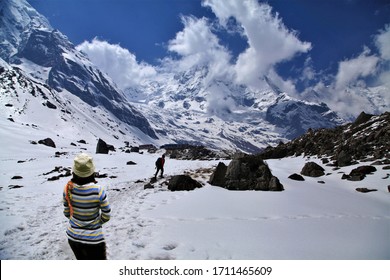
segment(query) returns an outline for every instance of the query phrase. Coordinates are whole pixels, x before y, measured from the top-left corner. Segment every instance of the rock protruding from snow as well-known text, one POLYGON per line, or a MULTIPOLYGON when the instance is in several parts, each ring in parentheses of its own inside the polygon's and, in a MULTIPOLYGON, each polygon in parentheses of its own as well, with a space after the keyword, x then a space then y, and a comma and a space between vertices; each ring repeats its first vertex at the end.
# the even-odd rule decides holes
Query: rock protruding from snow
POLYGON ((213 174, 211 175, 209 183, 212 185, 217 186, 223 186, 225 182, 225 177, 227 169, 227 167, 224 163, 220 162, 219 162, 213 174))
POLYGON ((325 175, 324 171, 325 171, 323 167, 314 162, 307 162, 302 169, 301 174, 305 176, 314 177, 319 177, 325 175))
POLYGON ((201 184, 187 175, 176 175, 171 178, 168 184, 168 189, 172 191, 189 191, 193 190, 197 188, 201 188, 203 184, 201 184))
POLYGON ((56 148, 55 142, 50 138, 46 138, 42 140, 39 140, 38 143, 44 145, 51 147, 56 148))
MULTIPOLYGON (((283 191, 284 187, 280 182, 277 177, 273 176, 268 166, 260 157, 252 155, 245 155, 232 160, 227 168, 223 180, 221 172, 222 173, 224 169, 220 166, 211 177, 214 179, 218 176, 217 185, 230 190, 245 190, 268 191, 283 191)), ((209 182, 215 185, 215 180, 209 182)))
POLYGON ((115 149, 113 145, 111 145, 107 144, 104 140, 100 139, 99 139, 97 144, 96 151, 97 154, 108 154, 110 150, 111 151, 115 151, 115 149))

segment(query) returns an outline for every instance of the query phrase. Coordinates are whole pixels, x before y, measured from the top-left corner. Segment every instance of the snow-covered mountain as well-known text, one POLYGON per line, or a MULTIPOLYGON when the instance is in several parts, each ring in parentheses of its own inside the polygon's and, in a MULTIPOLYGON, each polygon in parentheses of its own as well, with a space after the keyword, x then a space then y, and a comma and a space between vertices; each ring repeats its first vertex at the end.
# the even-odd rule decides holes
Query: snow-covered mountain
MULTIPOLYGON (((183 72, 165 73, 156 80, 146 81, 140 86, 124 90, 125 95, 107 75, 103 73, 90 61, 86 55, 77 50, 64 34, 52 28, 47 20, 30 6, 26 1, 4 0, 0 3, 1 24, 0 29, 1 54, 3 71, 2 78, 6 82, 3 87, 3 101, 14 106, 7 109, 13 108, 15 115, 23 106, 25 115, 39 115, 39 110, 29 104, 53 104, 58 110, 49 110, 49 115, 43 114, 48 120, 59 119, 59 123, 47 124, 58 127, 71 125, 80 129, 76 134, 85 133, 99 137, 95 125, 81 125, 80 120, 85 118, 85 123, 111 124, 107 126, 113 130, 113 140, 127 141, 132 138, 133 142, 154 144, 179 143, 201 144, 216 149, 237 150, 254 153, 269 145, 273 145, 300 135, 310 128, 330 127, 341 124, 342 120, 324 104, 310 103, 291 98, 287 93, 283 93, 268 77, 264 77, 264 90, 254 90, 242 85, 237 85, 229 78, 220 79, 211 78, 207 67, 198 66, 183 72), (29 94, 22 81, 45 93, 39 97, 29 94), (25 95, 25 103, 16 100, 12 92, 12 88, 19 88, 25 95)), ((37 126, 44 126, 45 121, 35 120, 37 126)), ((13 114, 13 119, 17 122, 17 117, 13 114)))
POLYGON ((343 120, 324 103, 307 102, 295 99, 284 93, 274 85, 270 78, 264 77, 265 88, 261 90, 254 90, 242 85, 238 85, 228 79, 210 79, 207 66, 191 68, 184 72, 168 75, 161 81, 153 81, 136 88, 130 88, 126 90, 128 97, 134 102, 139 104, 138 106, 159 133, 168 135, 176 142, 206 143, 212 147, 228 147, 232 149, 238 149, 248 152, 255 152, 269 145, 273 145, 300 135, 310 128, 331 127, 341 124, 343 120))
MULTIPOLYGON (((20 85, 21 80, 26 80, 35 87, 51 93, 54 105, 68 112, 74 113, 68 108, 71 104, 76 112, 91 113, 87 117, 93 120, 105 118, 99 113, 105 111, 107 115, 105 122, 114 122, 113 127, 123 125, 135 128, 135 133, 127 134, 127 137, 136 136, 152 140, 158 138, 146 118, 129 103, 123 94, 108 77, 89 61, 85 55, 75 49, 72 43, 60 32, 52 28, 46 19, 34 10, 26 1, 3 0, 0 7, 1 20, 0 33, 0 39, 2 46, 1 58, 5 61, 1 64, 11 64, 13 69, 9 67, 3 67, 6 71, 5 76, 9 77, 18 73, 16 79, 8 79, 7 83, 11 89, 20 85)), ((92 134, 95 128, 86 126, 82 131, 92 134)), ((31 108, 25 108, 27 114, 39 113, 31 108)), ((31 95, 25 105, 29 107, 30 101, 34 102, 31 95)), ((71 116, 76 119, 80 119, 80 113, 71 116)), ((2 99, 13 97, 12 93, 7 97, 2 99)), ((125 131, 121 132, 126 135, 125 131)))

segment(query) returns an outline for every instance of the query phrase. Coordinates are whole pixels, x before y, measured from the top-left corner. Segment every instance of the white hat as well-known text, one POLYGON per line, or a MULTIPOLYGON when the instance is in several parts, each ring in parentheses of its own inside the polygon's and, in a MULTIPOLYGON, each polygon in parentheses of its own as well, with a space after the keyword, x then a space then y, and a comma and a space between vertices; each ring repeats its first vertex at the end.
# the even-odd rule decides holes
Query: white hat
POLYGON ((85 153, 81 153, 75 157, 74 162, 73 169, 73 173, 79 177, 84 177, 82 178, 90 177, 95 172, 95 168, 92 157, 85 153))

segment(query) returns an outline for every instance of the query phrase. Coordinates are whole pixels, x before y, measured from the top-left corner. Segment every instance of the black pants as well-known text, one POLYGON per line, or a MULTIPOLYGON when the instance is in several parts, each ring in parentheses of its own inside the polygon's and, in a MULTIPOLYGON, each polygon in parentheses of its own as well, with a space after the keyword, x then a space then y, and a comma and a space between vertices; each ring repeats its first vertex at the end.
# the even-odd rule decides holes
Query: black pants
POLYGON ((105 242, 97 244, 85 244, 80 242, 76 242, 72 240, 68 239, 69 244, 76 257, 77 260, 105 260, 107 259, 106 254, 106 246, 105 242))
POLYGON ((155 174, 155 176, 156 178, 158 173, 161 169, 161 175, 160 176, 162 177, 164 172, 164 168, 162 167, 157 167, 157 170, 155 174))

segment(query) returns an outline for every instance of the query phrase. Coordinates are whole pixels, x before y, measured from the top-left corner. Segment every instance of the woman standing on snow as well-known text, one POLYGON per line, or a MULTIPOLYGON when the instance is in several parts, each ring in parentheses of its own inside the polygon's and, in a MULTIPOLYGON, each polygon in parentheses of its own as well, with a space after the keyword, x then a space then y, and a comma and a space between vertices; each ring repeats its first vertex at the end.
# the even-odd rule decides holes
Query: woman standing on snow
POLYGON ((69 225, 66 232, 68 237, 68 241, 77 259, 99 260, 106 259, 106 246, 101 225, 110 220, 110 205, 107 196, 106 190, 102 187, 96 184, 95 177, 95 168, 92 157, 84 153, 82 153, 74 158, 73 173, 73 178, 66 184, 63 194, 64 214, 69 220, 69 225))

